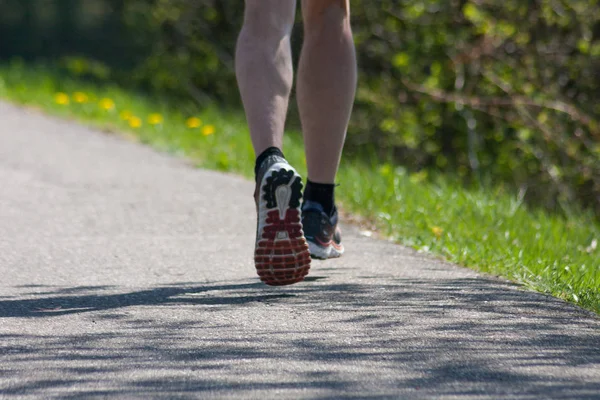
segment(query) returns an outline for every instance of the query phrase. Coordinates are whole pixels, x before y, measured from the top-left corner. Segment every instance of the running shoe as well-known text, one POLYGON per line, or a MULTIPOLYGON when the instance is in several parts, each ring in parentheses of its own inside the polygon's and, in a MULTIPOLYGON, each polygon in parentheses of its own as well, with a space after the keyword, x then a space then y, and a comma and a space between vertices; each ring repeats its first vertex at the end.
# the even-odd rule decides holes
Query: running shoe
POLYGON ((338 225, 338 216, 337 209, 334 209, 333 215, 330 216, 325 213, 322 206, 318 203, 313 201, 305 201, 302 206, 302 222, 311 257, 319 259, 324 259, 340 257, 344 252, 344 248, 341 242, 341 231, 338 225))
POLYGON ((309 271, 311 258, 302 228, 300 204, 302 196, 302 181, 300 176, 288 163, 284 158, 277 156, 269 156, 262 164, 257 175, 257 184, 255 192, 255 198, 257 209, 257 235, 255 249, 255 266, 260 279, 266 284, 275 286, 292 284, 302 281, 309 271))

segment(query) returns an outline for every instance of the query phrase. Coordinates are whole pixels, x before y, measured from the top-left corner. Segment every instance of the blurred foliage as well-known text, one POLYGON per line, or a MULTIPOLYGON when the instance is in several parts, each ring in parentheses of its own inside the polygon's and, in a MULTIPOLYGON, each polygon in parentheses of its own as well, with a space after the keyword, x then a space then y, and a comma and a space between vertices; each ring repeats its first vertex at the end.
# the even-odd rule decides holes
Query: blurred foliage
MULTIPOLYGON (((363 153, 366 145, 372 146, 375 155, 417 170, 433 168, 454 173, 473 183, 490 177, 520 190, 521 195, 549 207, 577 202, 600 211, 600 0, 473 0, 353 0, 352 18, 360 65, 360 79, 356 105, 346 148, 348 153, 363 153)), ((98 79, 109 79, 124 84, 203 102, 212 99, 235 106, 239 101, 233 70, 234 47, 244 8, 237 0, 0 0, 0 57, 47 58, 61 59, 69 72, 98 79)), ((293 35, 293 47, 301 49, 301 23, 293 35)))

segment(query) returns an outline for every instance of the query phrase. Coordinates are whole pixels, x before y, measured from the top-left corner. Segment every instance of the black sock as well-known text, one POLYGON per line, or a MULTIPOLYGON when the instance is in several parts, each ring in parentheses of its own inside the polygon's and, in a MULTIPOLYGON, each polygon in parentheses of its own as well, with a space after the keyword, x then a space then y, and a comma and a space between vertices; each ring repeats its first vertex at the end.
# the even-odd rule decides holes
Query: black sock
POLYGON ((313 201, 318 203, 322 206, 324 210, 327 215, 331 216, 335 209, 334 200, 334 192, 335 184, 325 184, 317 183, 307 180, 306 188, 305 188, 303 196, 305 200, 313 201))
POLYGON ((258 173, 258 171, 263 161, 268 157, 274 155, 276 155, 280 157, 285 158, 282 152, 279 148, 275 147, 270 147, 266 149, 257 157, 255 164, 255 177, 258 173))

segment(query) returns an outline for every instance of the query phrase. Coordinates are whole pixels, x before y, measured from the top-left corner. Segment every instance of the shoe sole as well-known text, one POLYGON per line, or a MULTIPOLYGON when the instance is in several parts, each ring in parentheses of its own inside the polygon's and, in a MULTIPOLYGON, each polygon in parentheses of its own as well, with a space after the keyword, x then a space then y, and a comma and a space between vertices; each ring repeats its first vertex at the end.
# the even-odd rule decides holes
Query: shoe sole
POLYGON ((257 239, 255 250, 255 266, 261 281, 269 285, 276 286, 289 285, 302 281, 309 271, 311 258, 308 245, 302 229, 300 203, 302 195, 302 179, 293 168, 287 164, 281 163, 275 163, 265 174, 261 182, 259 195, 257 239))
POLYGON ((332 258, 336 258, 341 257, 344 252, 343 246, 339 245, 340 246, 335 246, 331 244, 325 247, 315 243, 308 241, 308 245, 311 257, 315 259, 319 259, 324 260, 332 258))

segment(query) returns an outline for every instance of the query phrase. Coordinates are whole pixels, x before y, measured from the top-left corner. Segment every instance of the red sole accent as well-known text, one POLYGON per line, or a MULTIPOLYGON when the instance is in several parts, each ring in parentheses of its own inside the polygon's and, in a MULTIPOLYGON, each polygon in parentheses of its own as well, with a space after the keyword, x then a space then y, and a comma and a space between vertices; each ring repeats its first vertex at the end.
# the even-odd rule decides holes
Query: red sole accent
POLYGON ((330 246, 339 251, 340 250, 344 247, 340 245, 339 245, 332 240, 329 240, 331 241, 325 243, 318 239, 319 238, 314 238, 315 241, 322 247, 326 248, 330 246))
POLYGON ((309 271, 311 260, 307 242, 304 237, 300 220, 300 212, 296 209, 288 209, 284 219, 280 219, 278 210, 272 210, 267 213, 266 223, 260 239, 257 243, 255 251, 255 264, 260 280, 269 285, 275 286, 288 285, 302 281, 309 271), (278 238, 278 233, 287 232, 287 238, 278 238))
POLYGON ((334 242, 331 243, 332 247, 338 251, 339 251, 343 249, 343 246, 341 245, 339 245, 334 242))

